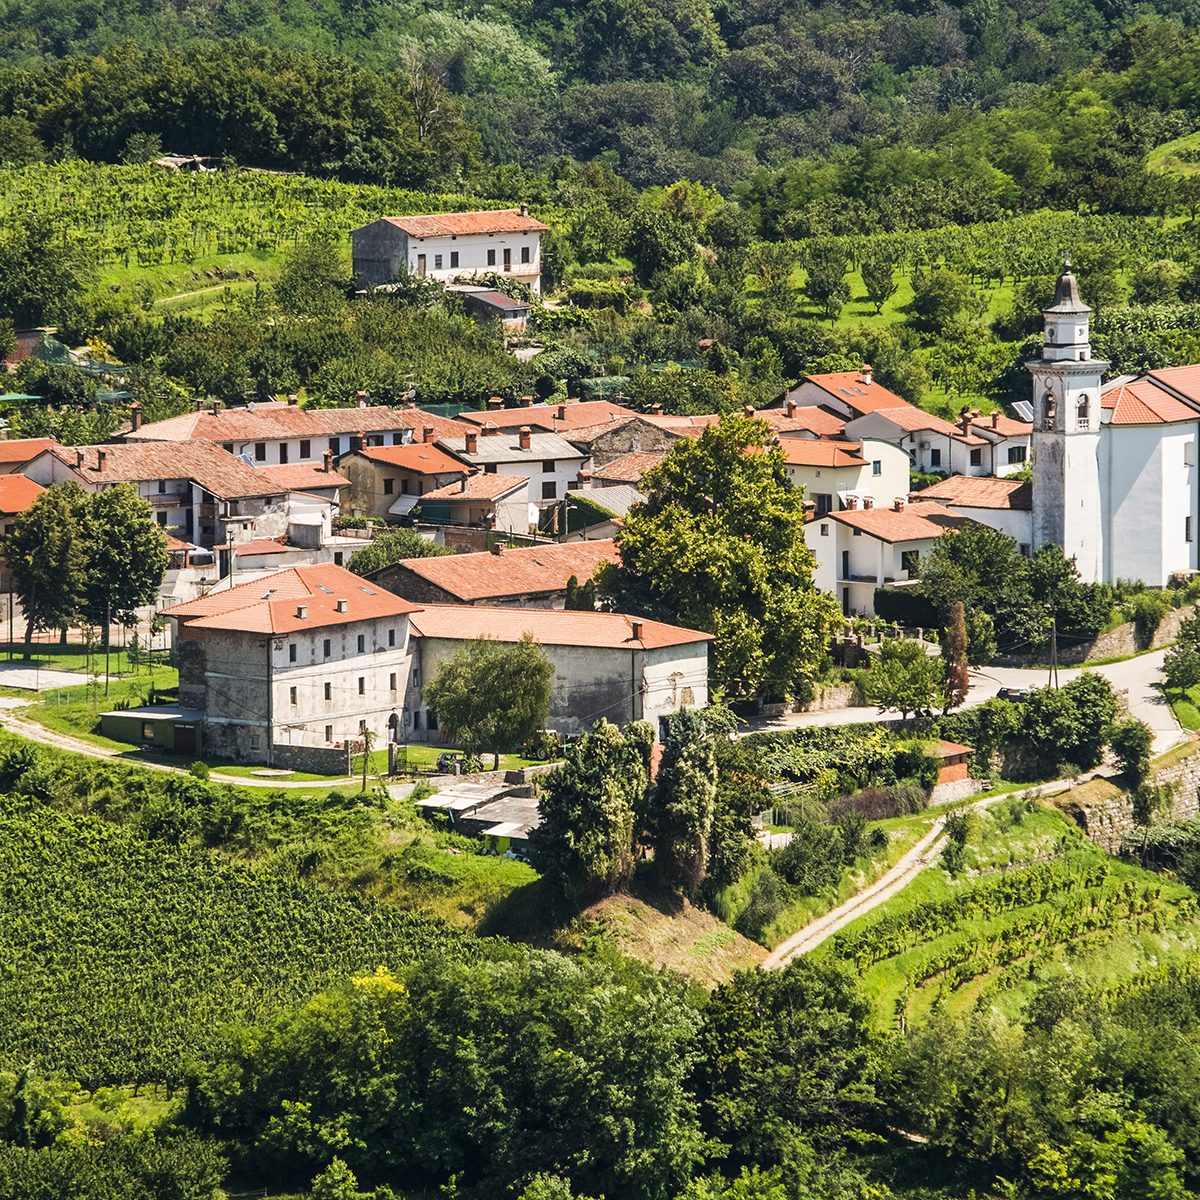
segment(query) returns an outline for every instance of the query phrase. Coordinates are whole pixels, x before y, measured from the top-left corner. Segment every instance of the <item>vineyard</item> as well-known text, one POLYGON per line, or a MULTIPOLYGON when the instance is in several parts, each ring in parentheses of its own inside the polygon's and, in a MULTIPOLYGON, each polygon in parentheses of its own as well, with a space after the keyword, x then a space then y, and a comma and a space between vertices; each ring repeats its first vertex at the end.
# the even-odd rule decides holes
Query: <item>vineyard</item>
POLYGON ((1186 889, 1116 861, 1090 846, 1064 817, 1017 799, 984 816, 978 842, 971 848, 967 870, 956 880, 940 870, 931 871, 872 918, 856 923, 830 942, 826 952, 853 965, 874 997, 880 1022, 915 1020, 939 1002, 961 1011, 982 999, 1014 1013, 1036 984, 1065 970, 1097 989, 1115 988, 1200 943, 1196 900, 1186 889))
POLYGON ((210 1046, 223 1025, 261 1018, 338 980, 385 965, 401 965, 433 951, 457 953, 467 944, 440 922, 311 887, 286 870, 253 870, 223 862, 207 852, 144 840, 132 831, 100 820, 5 802, 0 813, 0 1058, 9 1064, 36 1061, 42 1071, 60 1071, 90 1087, 115 1082, 179 1080, 190 1057, 210 1046))

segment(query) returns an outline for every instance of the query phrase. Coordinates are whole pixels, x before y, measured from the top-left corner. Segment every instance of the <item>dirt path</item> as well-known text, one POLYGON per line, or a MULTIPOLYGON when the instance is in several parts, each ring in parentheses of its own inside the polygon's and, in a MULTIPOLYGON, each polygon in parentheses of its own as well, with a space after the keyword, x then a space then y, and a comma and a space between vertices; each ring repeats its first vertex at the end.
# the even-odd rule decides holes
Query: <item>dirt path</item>
MULTIPOLYGON (((791 935, 772 950, 762 964, 764 969, 781 969, 795 957, 810 952, 855 920, 883 904, 903 890, 920 873, 935 862, 943 847, 945 814, 936 817, 931 829, 886 872, 864 889, 791 935)), ((1054 781, 1030 788, 1024 794, 1034 796, 1052 795, 1070 789, 1071 781, 1054 781)), ((1010 797, 1014 792, 975 801, 969 807, 981 810, 1010 797)))
MULTIPOLYGON (((94 758, 128 762, 132 766, 178 775, 190 775, 186 769, 152 761, 127 759, 123 752, 101 746, 51 730, 35 722, 31 722, 20 717, 17 710, 10 708, 0 711, 0 726, 30 741, 94 758)), ((331 785, 358 783, 358 778, 333 779, 318 781, 290 781, 229 775, 213 769, 209 777, 210 781, 248 787, 279 789, 311 789, 331 785)))

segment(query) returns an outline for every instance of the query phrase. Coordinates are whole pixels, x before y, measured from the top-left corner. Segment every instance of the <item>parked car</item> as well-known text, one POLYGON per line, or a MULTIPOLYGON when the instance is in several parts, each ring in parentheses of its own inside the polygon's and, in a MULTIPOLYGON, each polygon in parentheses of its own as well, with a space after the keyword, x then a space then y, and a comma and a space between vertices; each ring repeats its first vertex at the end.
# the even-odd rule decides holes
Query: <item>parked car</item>
POLYGON ((1013 702, 1022 702, 1028 700, 1030 693, 1030 689, 1021 687, 1002 687, 997 693, 997 698, 1013 702))

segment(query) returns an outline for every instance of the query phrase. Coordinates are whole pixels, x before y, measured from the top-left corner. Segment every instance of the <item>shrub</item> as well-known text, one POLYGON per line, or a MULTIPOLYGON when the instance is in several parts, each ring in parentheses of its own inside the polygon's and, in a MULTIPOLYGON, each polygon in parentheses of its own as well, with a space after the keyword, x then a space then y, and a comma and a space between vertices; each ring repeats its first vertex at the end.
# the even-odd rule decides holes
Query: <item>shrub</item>
POLYGON ((867 820, 878 820, 911 814, 922 811, 928 804, 926 791, 914 780, 908 779, 892 785, 881 787, 869 787, 831 801, 829 805, 829 815, 836 820, 848 813, 854 813, 867 820))
POLYGON ((827 887, 835 885, 840 877, 845 852, 842 831, 838 826, 812 821, 805 821, 796 827, 789 842, 783 847, 771 853, 771 864, 776 872, 803 895, 817 895, 827 887))
POLYGON ((195 778, 202 780, 208 780, 211 773, 209 765, 201 760, 195 760, 189 765, 188 770, 189 774, 195 778))
POLYGON ((738 932, 755 940, 761 940, 767 927, 774 921, 782 910, 786 900, 786 891, 780 879, 769 865, 754 880, 751 886, 747 904, 737 916, 734 925, 738 932))
POLYGON ((1113 753, 1120 763, 1125 783, 1132 790, 1139 789, 1149 775, 1153 734, 1147 725, 1133 717, 1112 725, 1108 733, 1108 740, 1113 753))
POLYGON ((1135 638, 1139 649, 1147 649, 1151 644, 1158 628, 1170 607, 1164 595, 1157 591, 1144 591, 1135 596, 1130 606, 1131 615, 1135 628, 1135 638))

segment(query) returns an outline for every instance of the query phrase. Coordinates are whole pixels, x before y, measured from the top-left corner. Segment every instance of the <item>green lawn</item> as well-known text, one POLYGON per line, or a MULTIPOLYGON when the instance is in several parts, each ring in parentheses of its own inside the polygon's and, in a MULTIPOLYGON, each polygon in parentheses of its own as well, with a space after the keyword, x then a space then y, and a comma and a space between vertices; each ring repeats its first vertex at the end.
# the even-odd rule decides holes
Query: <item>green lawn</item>
POLYGON ((1146 157, 1146 166, 1148 170, 1169 174, 1188 176, 1200 175, 1200 159, 1185 161, 1179 157, 1181 152, 1200 152, 1200 130, 1162 144, 1150 151, 1146 157))
POLYGON ((99 278, 101 285, 115 290, 118 294, 129 293, 143 300, 148 293, 158 307, 179 311, 179 307, 188 307, 183 297, 195 300, 202 295, 212 298, 208 303, 220 303, 226 286, 234 291, 252 289, 259 282, 271 282, 278 275, 280 256, 269 252, 248 252, 236 254, 211 255, 189 263, 170 263, 139 265, 108 264, 100 269, 99 278))
MULTIPOLYGON (((401 761, 414 771, 436 770, 438 757, 443 753, 462 753, 444 745, 433 745, 409 743, 401 748, 401 761)), ((515 753, 502 753, 500 757, 499 770, 516 770, 529 766, 545 765, 543 760, 531 759, 515 753)), ((376 762, 380 762, 379 770, 386 769, 386 751, 374 751, 373 756, 373 770, 376 762)), ((492 770, 492 754, 482 754, 482 758, 485 770, 492 770)), ((356 760, 361 764, 361 756, 356 760)))
POLYGON ((1165 694, 1172 711, 1182 727, 1188 730, 1200 730, 1200 684, 1188 689, 1165 689, 1165 694))

